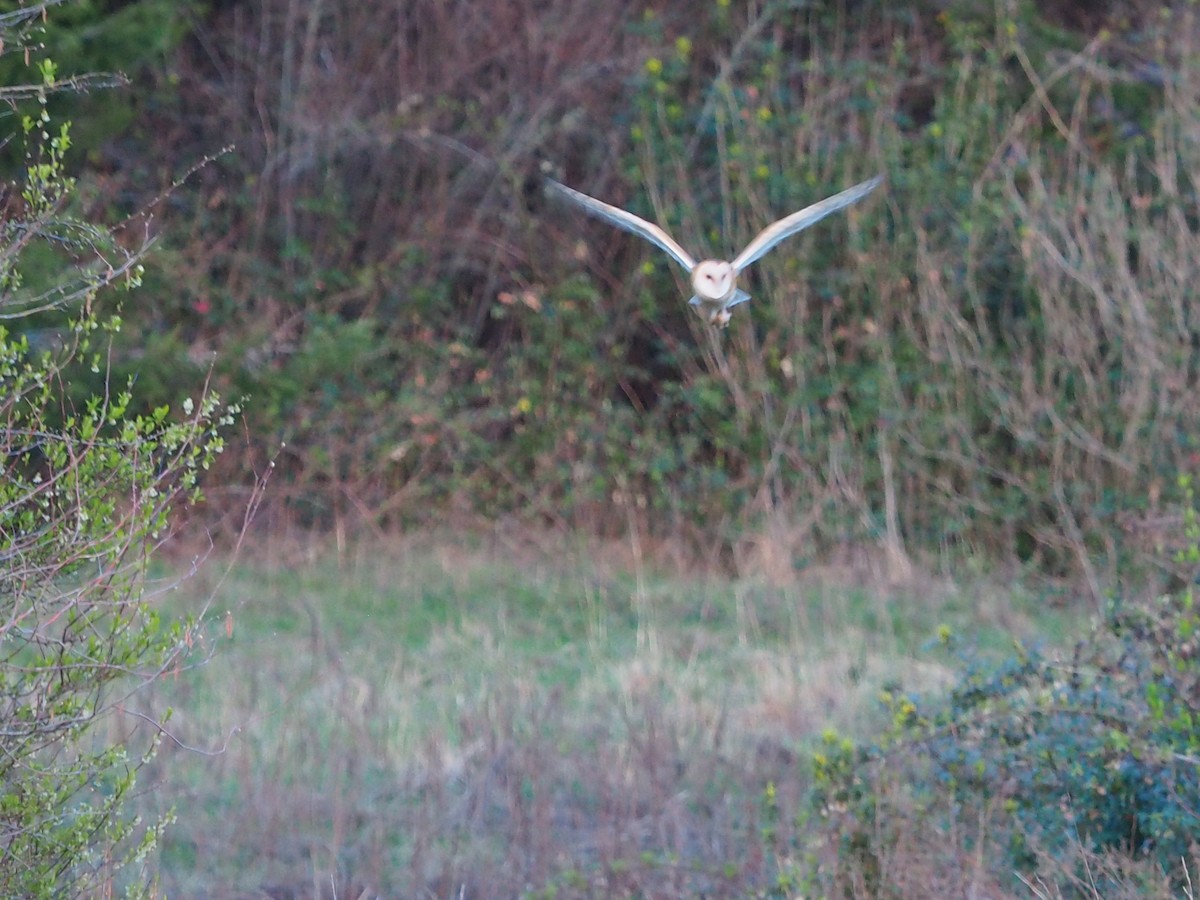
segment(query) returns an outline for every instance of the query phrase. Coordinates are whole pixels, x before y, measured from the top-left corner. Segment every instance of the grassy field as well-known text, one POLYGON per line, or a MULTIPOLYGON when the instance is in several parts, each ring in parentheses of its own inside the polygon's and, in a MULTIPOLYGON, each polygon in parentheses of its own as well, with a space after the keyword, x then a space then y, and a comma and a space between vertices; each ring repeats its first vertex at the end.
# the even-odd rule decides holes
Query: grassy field
POLYGON ((343 550, 260 548, 226 570, 214 560, 163 599, 169 613, 206 613, 208 662, 164 681, 146 701, 146 712, 173 707, 172 740, 164 741, 141 802, 147 816, 173 806, 178 818, 161 844, 161 887, 170 897, 295 897, 730 896, 766 887, 776 862, 806 845, 799 812, 809 778, 808 752, 829 729, 854 736, 880 722, 880 687, 936 688, 949 674, 931 639, 943 624, 999 652, 1015 637, 1061 640, 1073 622, 1034 596, 927 579, 889 588, 850 570, 798 576, 785 585, 644 566, 626 549, 399 539, 343 550), (769 822, 768 784, 783 815, 769 822))

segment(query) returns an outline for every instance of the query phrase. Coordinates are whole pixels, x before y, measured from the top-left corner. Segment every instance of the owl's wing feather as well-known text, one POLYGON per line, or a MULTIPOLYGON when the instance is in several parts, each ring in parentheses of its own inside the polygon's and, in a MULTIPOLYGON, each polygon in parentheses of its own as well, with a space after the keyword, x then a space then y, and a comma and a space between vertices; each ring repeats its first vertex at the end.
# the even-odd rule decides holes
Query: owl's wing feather
POLYGON ((782 219, 767 227, 754 238, 732 262, 734 269, 740 271, 763 256, 782 240, 812 225, 827 216, 854 203, 876 188, 882 182, 882 176, 878 176, 809 206, 782 219))
POLYGON ((592 215, 603 219, 618 227, 635 234, 656 245, 670 256, 690 273, 697 263, 669 234, 658 226, 638 216, 582 193, 550 179, 546 179, 549 185, 563 196, 581 206, 592 215))

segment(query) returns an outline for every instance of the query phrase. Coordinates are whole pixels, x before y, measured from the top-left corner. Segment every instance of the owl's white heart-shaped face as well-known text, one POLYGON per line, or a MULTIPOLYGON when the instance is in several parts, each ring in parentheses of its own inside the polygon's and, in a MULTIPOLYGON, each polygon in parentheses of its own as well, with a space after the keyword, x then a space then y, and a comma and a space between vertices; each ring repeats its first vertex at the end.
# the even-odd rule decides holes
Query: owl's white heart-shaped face
POLYGON ((725 261, 705 260, 696 265, 691 276, 692 286, 698 296, 704 299, 714 301, 723 300, 732 295, 735 288, 735 271, 731 263, 725 261))

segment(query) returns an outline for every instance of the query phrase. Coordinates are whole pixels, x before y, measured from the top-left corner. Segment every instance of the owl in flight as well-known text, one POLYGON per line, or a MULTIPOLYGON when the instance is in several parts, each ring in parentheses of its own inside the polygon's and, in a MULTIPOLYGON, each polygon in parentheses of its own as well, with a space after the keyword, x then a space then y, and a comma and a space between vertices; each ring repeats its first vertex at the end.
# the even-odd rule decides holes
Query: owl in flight
POLYGON ((582 206, 589 213, 648 240, 668 254, 688 272, 695 295, 689 300, 689 305, 712 325, 723 328, 729 323, 732 307, 750 299, 750 295, 736 287, 736 280, 741 271, 764 255, 782 240, 814 224, 823 218, 861 199, 880 184, 882 177, 877 176, 794 213, 772 224, 759 233, 732 261, 704 260, 697 262, 663 229, 640 217, 549 179, 550 186, 563 196, 582 206))

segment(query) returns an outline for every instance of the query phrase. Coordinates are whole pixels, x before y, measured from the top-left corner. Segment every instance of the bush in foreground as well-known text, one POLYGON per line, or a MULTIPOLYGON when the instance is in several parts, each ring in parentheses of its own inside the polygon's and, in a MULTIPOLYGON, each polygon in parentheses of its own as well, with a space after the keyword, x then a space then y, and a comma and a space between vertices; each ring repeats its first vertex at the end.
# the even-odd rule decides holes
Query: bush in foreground
MULTIPOLYGON (((208 392, 182 402, 180 415, 164 405, 143 416, 130 413, 131 391, 116 384, 88 397, 71 388, 83 373, 103 374, 108 339, 121 325, 116 314, 101 311, 106 301, 139 285, 144 244, 130 250, 124 236, 72 212, 75 185, 63 166, 71 143, 69 125, 52 122, 46 98, 62 87, 49 59, 35 65, 33 83, 0 88, 27 152, 22 182, 8 186, 0 239, 0 896, 110 895, 119 886, 135 894, 146 886, 146 874, 138 871, 166 819, 143 824, 124 813, 137 772, 157 743, 98 739, 96 725, 157 676, 178 666, 191 643, 188 626, 163 624, 146 601, 147 562, 153 549, 168 535, 172 510, 197 496, 199 477, 223 447, 218 431, 233 413, 208 392)), ((44 6, 0 16, 0 47, 20 51, 44 6)))
MULTIPOLYGON (((1005 661, 984 663, 963 651, 961 675, 950 693, 929 700, 894 690, 883 693, 894 720, 886 735, 862 747, 831 732, 815 757, 812 811, 824 837, 816 871, 840 890, 855 895, 879 895, 917 855, 941 857, 935 868, 970 860, 993 877, 1040 881, 1048 896, 1158 896, 1181 889, 1195 869, 1200 821, 1200 613, 1190 587, 1177 595, 1117 604, 1070 653, 1060 658, 1022 645, 1005 661)), ((947 630, 940 636, 949 648, 957 643, 947 630)))

